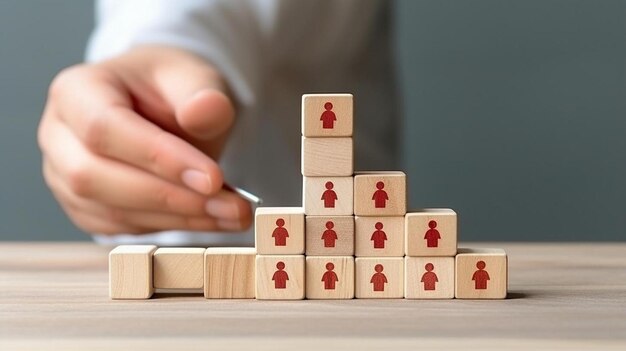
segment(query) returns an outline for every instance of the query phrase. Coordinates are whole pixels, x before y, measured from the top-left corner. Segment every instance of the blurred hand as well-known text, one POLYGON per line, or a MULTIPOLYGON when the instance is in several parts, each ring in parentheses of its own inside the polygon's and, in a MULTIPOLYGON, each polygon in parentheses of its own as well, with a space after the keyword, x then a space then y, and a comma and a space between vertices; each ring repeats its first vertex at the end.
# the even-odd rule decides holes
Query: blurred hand
POLYGON ((43 171, 46 182, 69 217, 82 230, 92 233, 144 233, 174 229, 198 231, 231 231, 244 229, 251 224, 251 209, 248 203, 235 194, 222 189, 223 177, 216 160, 224 145, 234 120, 234 107, 226 93, 225 84, 218 72, 207 62, 192 54, 175 48, 151 46, 138 48, 118 57, 101 63, 71 67, 60 72, 51 84, 47 102, 39 128, 38 139, 43 155, 43 171))

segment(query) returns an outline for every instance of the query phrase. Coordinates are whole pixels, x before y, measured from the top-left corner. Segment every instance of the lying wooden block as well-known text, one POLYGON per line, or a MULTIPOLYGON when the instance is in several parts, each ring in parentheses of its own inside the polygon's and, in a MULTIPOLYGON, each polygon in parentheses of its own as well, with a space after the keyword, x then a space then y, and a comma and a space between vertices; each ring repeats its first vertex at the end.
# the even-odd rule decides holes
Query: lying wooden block
POLYGON ((358 257, 355 260, 356 270, 355 298, 404 298, 404 261, 402 257, 358 257))
POLYGON ((371 217, 355 216, 355 255, 359 257, 404 257, 404 217, 371 217))
POLYGON ((256 260, 256 298, 260 300, 299 300, 305 298, 305 257, 302 255, 286 255, 282 256, 276 255, 257 255, 256 260))
POLYGON ((303 197, 304 211, 306 215, 321 215, 332 216, 353 215, 353 202, 354 198, 353 177, 303 177, 303 197))
POLYGON ((355 277, 354 270, 354 258, 351 256, 308 256, 306 259, 306 299, 350 299, 354 298, 354 281, 355 277))
POLYGON ((353 130, 353 98, 352 94, 306 94, 302 96, 302 135, 309 137, 329 137, 352 136, 353 130))
POLYGON ((151 297, 154 291, 153 284, 153 255, 157 248, 155 245, 121 245, 112 250, 109 255, 109 271, 110 299, 147 299, 151 297))
POLYGON ((395 171, 390 171, 386 172, 356 172, 354 179, 354 214, 358 216, 404 216, 406 212, 406 176, 403 172, 395 171))
POLYGON ((305 176, 353 176, 353 142, 352 138, 318 138, 302 137, 301 154, 301 173, 305 176))
POLYGON ((508 281, 507 264, 507 256, 503 249, 477 249, 459 248, 456 258, 456 272, 455 297, 461 299, 502 299, 506 298, 508 281))
POLYGON ((454 256, 457 251, 457 214, 452 209, 423 209, 413 212, 407 213, 405 217, 406 251, 406 256, 454 256))
POLYGON ((303 254, 305 247, 305 223, 304 212, 301 207, 258 207, 255 213, 255 238, 257 253, 262 255, 279 254, 303 254))
POLYGON ((410 299, 450 299, 454 298, 455 274, 455 257, 406 257, 405 259, 405 298, 410 299))
POLYGON ((204 256, 204 296, 208 299, 251 299, 255 298, 255 271, 256 249, 247 247, 216 247, 206 249, 204 256))
POLYGON ((155 251, 153 256, 154 282, 155 289, 202 289, 204 285, 204 256, 206 249, 202 248, 160 248, 155 251))
POLYGON ((306 216, 306 229, 305 233, 306 241, 306 255, 315 256, 350 256, 354 255, 354 239, 355 229, 353 216, 306 216))

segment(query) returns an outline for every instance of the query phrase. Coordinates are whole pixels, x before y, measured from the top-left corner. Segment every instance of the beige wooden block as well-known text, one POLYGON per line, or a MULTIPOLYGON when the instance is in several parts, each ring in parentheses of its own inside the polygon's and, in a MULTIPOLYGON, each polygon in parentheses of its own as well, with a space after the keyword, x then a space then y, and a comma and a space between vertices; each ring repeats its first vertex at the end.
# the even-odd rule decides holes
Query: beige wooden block
POLYGON ((355 216, 355 255, 359 257, 404 257, 404 217, 371 217, 355 216))
POLYGON ((302 135, 309 137, 329 137, 352 136, 353 132, 353 98, 352 94, 306 94, 302 96, 302 135))
POLYGON ((354 214, 360 216, 404 216, 406 212, 406 176, 403 172, 397 171, 390 171, 386 172, 356 172, 354 179, 354 214))
POLYGON ((207 249, 201 248, 182 248, 160 248, 155 251, 153 256, 154 274, 153 281, 155 289, 202 289, 204 285, 204 254, 207 249))
POLYGON ((255 213, 255 238, 257 253, 263 255, 276 254, 280 255, 289 254, 303 254, 305 249, 305 221, 304 212, 301 207, 258 207, 255 213))
POLYGON ((306 216, 306 229, 305 233, 306 241, 306 255, 315 256, 354 256, 354 237, 355 233, 354 220, 354 216, 306 216))
POLYGON ((305 298, 305 259, 304 255, 286 255, 282 256, 276 255, 257 255, 256 260, 256 298, 260 300, 299 300, 305 298))
POLYGON ((406 257, 405 259, 405 267, 404 271, 405 275, 405 298, 410 299, 450 299, 454 298, 454 291, 455 281, 454 277, 455 269, 455 257, 406 257))
POLYGON ((308 256, 306 259, 306 299, 350 299, 354 298, 354 282, 355 278, 354 257, 350 256, 308 256))
POLYGON ((112 250, 109 255, 109 281, 110 289, 109 293, 111 299, 147 299, 151 297, 154 291, 153 284, 153 261, 152 257, 157 248, 155 245, 121 245, 112 250))
POLYGON ((406 237, 405 242, 406 256, 454 256, 457 251, 457 214, 452 209, 422 209, 414 212, 407 213, 405 217, 405 233, 406 237))
POLYGON ((325 215, 330 216, 353 215, 353 199, 354 201, 353 177, 303 177, 303 197, 304 211, 306 215, 325 215))
POLYGON ((204 296, 208 299, 250 299, 255 298, 255 273, 256 249, 248 247, 216 247, 206 249, 204 257, 204 296))
POLYGON ((508 282, 507 263, 507 256, 503 249, 475 249, 459 248, 456 258, 456 270, 455 297, 461 299, 506 299, 508 282))
POLYGON ((353 139, 349 137, 347 138, 318 138, 302 137, 301 154, 301 173, 305 176, 353 176, 353 139))
POLYGON ((355 259, 356 269, 355 292, 355 298, 404 298, 404 260, 400 257, 358 257, 355 259))

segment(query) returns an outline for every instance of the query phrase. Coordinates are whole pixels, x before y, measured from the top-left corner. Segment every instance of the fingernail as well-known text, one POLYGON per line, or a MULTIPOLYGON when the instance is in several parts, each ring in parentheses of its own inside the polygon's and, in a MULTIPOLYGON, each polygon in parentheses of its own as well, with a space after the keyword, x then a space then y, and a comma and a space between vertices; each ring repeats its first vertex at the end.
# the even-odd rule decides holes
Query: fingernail
POLYGON ((208 214, 219 219, 228 219, 232 220, 234 219, 238 219, 240 215, 238 206, 231 201, 227 201, 218 197, 208 199, 205 205, 205 209, 208 214))
POLYGON ((193 169, 188 169, 182 172, 181 178, 184 184, 193 190, 205 194, 209 194, 211 190, 211 180, 207 174, 197 170, 193 169))

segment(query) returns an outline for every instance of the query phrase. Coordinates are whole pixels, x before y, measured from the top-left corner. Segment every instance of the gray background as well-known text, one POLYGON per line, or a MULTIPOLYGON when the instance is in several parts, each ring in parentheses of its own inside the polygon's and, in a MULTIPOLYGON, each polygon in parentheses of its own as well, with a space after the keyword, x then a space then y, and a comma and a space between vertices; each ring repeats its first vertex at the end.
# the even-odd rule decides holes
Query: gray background
MULTIPOLYGON (((623 201, 626 197, 626 12, 626 1, 399 1, 396 9, 398 56, 405 101, 404 161, 409 177, 411 205, 453 206, 460 214, 461 233, 464 240, 623 240, 626 226, 623 201)), ((43 183, 35 133, 49 81, 60 68, 80 61, 93 19, 93 5, 88 1, 0 0, 0 240, 88 240, 64 216, 43 183)))

